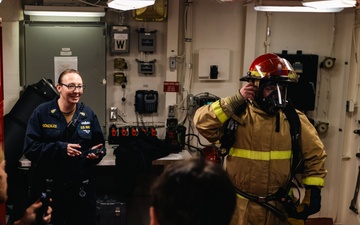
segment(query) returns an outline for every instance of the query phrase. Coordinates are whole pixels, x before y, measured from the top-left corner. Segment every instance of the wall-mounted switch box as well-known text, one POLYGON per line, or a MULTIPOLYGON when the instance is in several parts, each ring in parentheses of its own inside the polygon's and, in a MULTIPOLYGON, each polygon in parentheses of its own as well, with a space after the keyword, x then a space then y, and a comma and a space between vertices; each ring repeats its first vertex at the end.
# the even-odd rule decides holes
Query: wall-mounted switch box
POLYGON ((173 105, 169 105, 168 117, 175 117, 175 106, 173 105))
POLYGON ((210 48, 208 49, 199 49, 199 55, 198 53, 199 58, 198 63, 198 76, 199 80, 228 80, 230 75, 230 49, 222 49, 210 48))
POLYGON ((156 29, 155 31, 145 32, 145 28, 141 28, 137 30, 137 31, 139 35, 138 43, 138 47, 140 52, 151 53, 155 52, 156 48, 156 29))
POLYGON ((171 70, 175 70, 176 68, 176 56, 172 56, 170 57, 169 58, 169 69, 171 70))
POLYGON ((146 62, 138 60, 137 58, 136 60, 138 63, 138 72, 140 73, 149 75, 154 74, 155 70, 155 65, 156 59, 155 59, 151 61, 146 62))
POLYGON ((117 120, 117 107, 110 107, 110 120, 117 120))

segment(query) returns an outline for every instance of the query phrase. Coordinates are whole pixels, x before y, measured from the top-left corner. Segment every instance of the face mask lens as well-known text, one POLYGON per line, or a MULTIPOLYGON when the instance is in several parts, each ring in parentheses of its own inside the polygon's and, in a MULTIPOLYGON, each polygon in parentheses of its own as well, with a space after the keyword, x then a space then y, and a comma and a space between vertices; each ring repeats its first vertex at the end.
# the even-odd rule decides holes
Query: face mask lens
POLYGON ((260 84, 259 89, 259 93, 256 97, 256 100, 260 108, 264 111, 270 115, 274 115, 280 111, 278 110, 280 110, 286 107, 287 103, 287 84, 285 83, 273 81, 269 81, 261 83, 260 84))
POLYGON ((271 108, 275 109, 273 110, 278 110, 282 108, 285 108, 286 104, 286 94, 287 90, 285 85, 279 85, 277 82, 276 85, 273 85, 271 86, 273 90, 269 95, 268 98, 271 103, 271 108))
POLYGON ((282 94, 279 86, 277 83, 276 88, 276 89, 278 97, 278 101, 279 105, 282 105, 282 94))

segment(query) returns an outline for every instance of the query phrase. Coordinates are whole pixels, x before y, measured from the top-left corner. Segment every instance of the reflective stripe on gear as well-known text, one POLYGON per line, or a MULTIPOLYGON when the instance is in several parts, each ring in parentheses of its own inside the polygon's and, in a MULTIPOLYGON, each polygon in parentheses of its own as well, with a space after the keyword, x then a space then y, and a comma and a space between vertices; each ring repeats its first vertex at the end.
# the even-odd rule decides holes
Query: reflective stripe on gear
POLYGON ((215 114, 221 123, 226 123, 224 122, 230 118, 224 113, 224 112, 220 105, 220 103, 221 102, 217 101, 215 102, 214 102, 210 105, 215 114))
POLYGON ((291 150, 283 151, 275 151, 265 152, 249 150, 243 149, 231 148, 229 154, 229 155, 233 156, 238 157, 249 159, 260 160, 267 160, 265 161, 272 160, 276 160, 287 159, 287 160, 291 158, 292 152, 291 150))
POLYGON ((320 186, 320 187, 324 186, 324 178, 318 177, 307 177, 303 179, 303 184, 306 185, 320 186))

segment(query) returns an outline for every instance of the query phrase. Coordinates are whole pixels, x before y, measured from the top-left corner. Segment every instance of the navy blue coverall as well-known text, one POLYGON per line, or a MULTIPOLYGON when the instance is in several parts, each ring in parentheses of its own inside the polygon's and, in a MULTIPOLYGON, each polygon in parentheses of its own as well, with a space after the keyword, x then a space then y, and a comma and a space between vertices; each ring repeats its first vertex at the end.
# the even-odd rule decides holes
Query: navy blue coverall
POLYGON ((71 157, 67 155, 67 143, 76 143, 82 145, 80 151, 84 152, 94 146, 101 143, 105 146, 105 140, 97 117, 93 111, 87 106, 78 103, 72 121, 76 120, 75 129, 71 130, 67 128, 67 123, 65 118, 60 110, 56 99, 43 103, 36 108, 29 119, 25 137, 24 150, 24 154, 32 163, 30 175, 30 202, 35 201, 48 186, 46 180, 52 180, 50 186, 52 193, 52 201, 51 205, 53 209, 52 218, 52 224, 64 224, 68 225, 77 224, 91 225, 96 223, 96 193, 93 179, 94 175, 94 167, 103 157, 106 153, 105 147, 101 150, 105 153, 95 160, 88 159, 84 156, 79 156, 71 157))

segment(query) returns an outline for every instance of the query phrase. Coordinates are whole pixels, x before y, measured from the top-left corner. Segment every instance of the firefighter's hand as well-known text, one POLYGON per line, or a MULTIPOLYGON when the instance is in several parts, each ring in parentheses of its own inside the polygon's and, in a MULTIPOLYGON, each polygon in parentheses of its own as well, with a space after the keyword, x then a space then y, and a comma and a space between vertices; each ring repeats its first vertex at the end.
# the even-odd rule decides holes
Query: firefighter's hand
MULTIPOLYGON (((294 211, 289 213, 289 219, 300 220, 301 220, 305 221, 308 217, 308 216, 318 212, 319 210, 320 212, 321 204, 321 199, 320 188, 317 186, 307 186, 306 189, 304 198, 300 205, 296 207, 294 211)), ((294 223, 297 224, 299 223, 294 223)))
POLYGON ((254 100, 256 92, 257 92, 257 85, 256 87, 253 83, 249 82, 240 89, 240 93, 243 98, 243 99, 248 100, 248 99, 250 100, 254 100))

